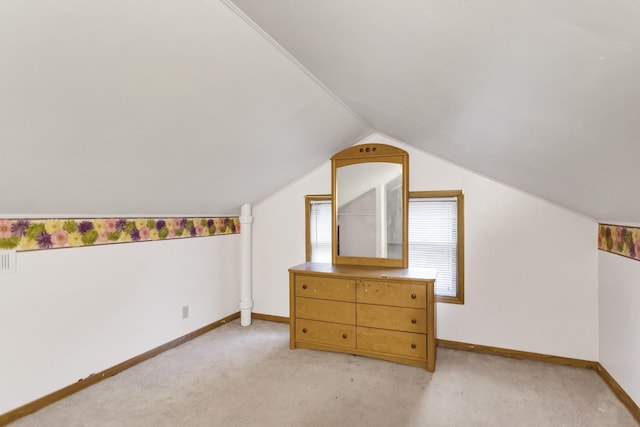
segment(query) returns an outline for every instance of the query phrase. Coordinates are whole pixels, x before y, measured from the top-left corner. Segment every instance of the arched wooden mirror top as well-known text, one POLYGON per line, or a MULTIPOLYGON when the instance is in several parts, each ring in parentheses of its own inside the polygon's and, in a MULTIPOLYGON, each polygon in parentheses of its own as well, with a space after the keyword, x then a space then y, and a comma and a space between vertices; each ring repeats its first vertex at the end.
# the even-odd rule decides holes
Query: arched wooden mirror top
POLYGON ((407 268, 408 261, 408 153, 396 147, 384 144, 369 143, 351 147, 338 153, 331 158, 332 162, 332 256, 333 264, 347 264, 407 268))

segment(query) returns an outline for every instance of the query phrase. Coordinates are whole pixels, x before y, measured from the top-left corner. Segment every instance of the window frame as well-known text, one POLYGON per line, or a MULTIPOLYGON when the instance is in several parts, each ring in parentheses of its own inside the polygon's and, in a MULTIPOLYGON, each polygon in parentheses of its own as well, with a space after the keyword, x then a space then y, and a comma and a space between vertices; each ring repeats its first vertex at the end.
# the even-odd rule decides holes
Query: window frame
MULTIPOLYGON (((431 198, 457 198, 457 210, 456 275, 456 296, 436 296, 436 302, 456 304, 464 304, 464 195, 462 190, 439 190, 437 191, 409 191, 409 204, 412 199, 431 198)), ((327 201, 331 202, 331 195, 323 194, 325 195, 309 195, 305 196, 305 244, 306 250, 305 258, 308 263, 311 259, 310 222, 311 203, 317 201, 327 201)))
POLYGON ((311 261, 312 246, 311 248, 311 228, 310 224, 311 210, 311 206, 312 202, 327 201, 331 204, 331 195, 306 195, 305 198, 305 254, 306 263, 311 261))
POLYGON ((456 296, 436 296, 436 301, 441 302, 455 304, 464 304, 464 195, 462 190, 440 190, 436 191, 409 191, 409 203, 414 199, 437 198, 451 198, 455 197, 457 200, 457 231, 456 254, 456 296))

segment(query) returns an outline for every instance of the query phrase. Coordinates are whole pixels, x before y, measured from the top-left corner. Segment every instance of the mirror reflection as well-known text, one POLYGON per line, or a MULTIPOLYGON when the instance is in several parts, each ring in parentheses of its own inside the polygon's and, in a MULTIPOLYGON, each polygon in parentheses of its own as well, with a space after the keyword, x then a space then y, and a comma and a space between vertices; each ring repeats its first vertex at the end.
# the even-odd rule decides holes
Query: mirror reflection
POLYGON ((403 216, 402 207, 402 165, 397 163, 379 162, 367 162, 338 167, 336 171, 337 237, 337 245, 338 255, 342 256, 402 259, 402 238, 403 234, 402 221, 403 216))

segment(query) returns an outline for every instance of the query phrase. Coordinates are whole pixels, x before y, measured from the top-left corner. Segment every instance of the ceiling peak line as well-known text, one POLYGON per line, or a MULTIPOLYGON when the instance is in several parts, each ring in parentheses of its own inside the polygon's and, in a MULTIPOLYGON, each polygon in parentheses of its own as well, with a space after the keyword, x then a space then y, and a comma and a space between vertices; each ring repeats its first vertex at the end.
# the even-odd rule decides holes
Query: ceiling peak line
POLYGON ((366 120, 358 114, 322 82, 309 70, 281 45, 232 2, 232 0, 219 0, 240 18, 244 21, 286 58, 312 80, 316 84, 329 95, 355 118, 372 131, 375 132, 376 128, 366 120))

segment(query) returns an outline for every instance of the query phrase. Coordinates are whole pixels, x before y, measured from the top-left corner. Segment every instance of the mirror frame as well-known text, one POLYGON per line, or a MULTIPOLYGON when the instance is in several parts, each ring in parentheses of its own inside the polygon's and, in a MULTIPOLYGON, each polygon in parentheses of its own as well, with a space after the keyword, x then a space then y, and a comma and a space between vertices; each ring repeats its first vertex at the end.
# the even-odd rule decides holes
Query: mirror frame
POLYGON ((332 190, 331 194, 332 206, 332 264, 363 265, 370 266, 408 268, 408 229, 409 157, 407 152, 399 148, 385 144, 373 143, 368 143, 347 148, 331 157, 332 167, 332 190), (342 256, 338 255, 337 224, 337 203, 336 199, 337 169, 344 166, 371 162, 399 163, 402 167, 402 258, 385 258, 342 256))

